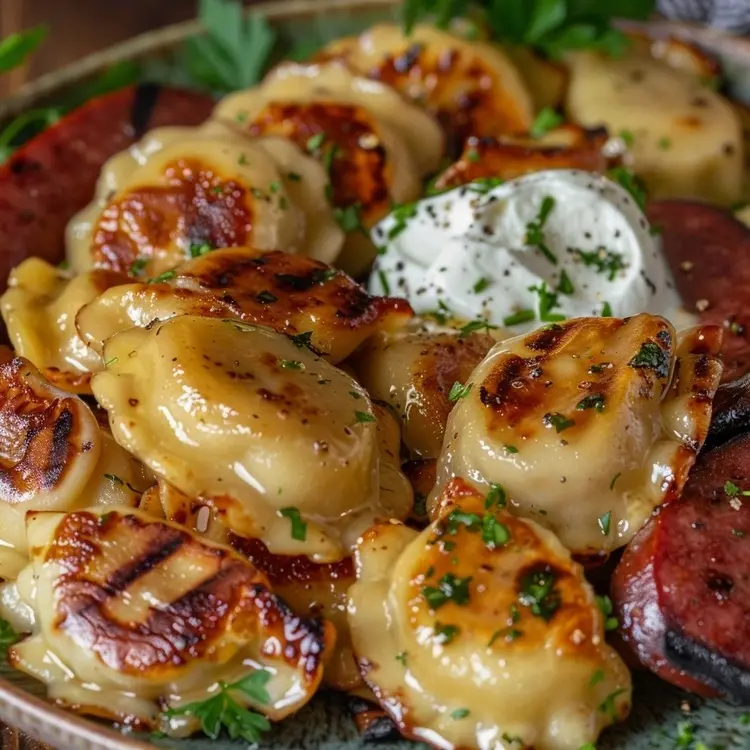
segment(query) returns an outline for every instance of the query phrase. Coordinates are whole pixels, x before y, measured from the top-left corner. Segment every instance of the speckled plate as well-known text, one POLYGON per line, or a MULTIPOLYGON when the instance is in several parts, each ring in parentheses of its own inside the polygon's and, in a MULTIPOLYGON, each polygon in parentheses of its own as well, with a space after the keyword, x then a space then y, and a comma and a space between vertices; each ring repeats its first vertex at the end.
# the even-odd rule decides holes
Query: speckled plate
MULTIPOLYGON (((597 748, 603 750, 750 750, 750 711, 715 700, 704 700, 680 691, 648 674, 635 674, 634 707, 628 722, 605 732, 597 748)), ((227 739, 153 740, 148 737, 123 734, 106 724, 75 716, 45 702, 43 686, 27 677, 10 669, 4 661, 0 665, 0 720, 59 750, 123 750, 165 747, 177 750, 227 750, 244 747, 247 743, 227 739)), ((54 102, 69 89, 93 76, 111 63, 124 60, 165 61, 180 42, 200 29, 197 23, 189 22, 138 37, 35 81, 13 98, 0 103, 0 121, 32 107, 54 102)), ((278 30, 282 44, 288 45, 317 36, 321 42, 357 31, 392 14, 393 0, 289 0, 257 6, 278 30)), ((261 747, 282 750, 360 750, 368 746, 360 740, 346 707, 345 697, 324 691, 309 706, 268 733, 261 747)), ((653 36, 673 34, 699 43, 721 56, 735 96, 750 102, 750 41, 691 26, 656 21, 646 27, 653 36)), ((39 748, 37 743, 6 727, 0 730, 0 746, 2 750, 39 748)), ((378 745, 396 750, 412 750, 419 745, 404 741, 378 745)))

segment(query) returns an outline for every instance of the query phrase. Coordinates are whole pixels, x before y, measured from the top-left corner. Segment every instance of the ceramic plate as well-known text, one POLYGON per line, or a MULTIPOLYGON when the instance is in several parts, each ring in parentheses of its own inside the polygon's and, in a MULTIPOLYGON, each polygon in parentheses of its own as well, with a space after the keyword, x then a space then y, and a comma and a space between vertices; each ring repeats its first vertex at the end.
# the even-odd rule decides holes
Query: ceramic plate
MULTIPOLYGON (((750 712, 717 700, 704 700, 680 691, 648 674, 634 674, 634 708, 628 721, 605 732, 597 746, 599 750, 750 750, 750 712)), ((61 750, 119 750, 162 747, 178 750, 231 750, 248 744, 240 740, 197 738, 179 741, 124 734, 105 724, 75 716, 44 702, 44 686, 9 668, 4 660, 0 660, 0 719, 61 750)), ((298 43, 316 41, 321 43, 342 35, 356 33, 376 21, 392 17, 392 0, 293 0, 267 4, 259 7, 278 31, 281 53, 298 43)), ((172 49, 199 28, 191 22, 148 34, 84 60, 71 67, 40 79, 0 106, 0 119, 35 105, 52 102, 74 84, 78 84, 115 61, 130 59, 152 61, 167 67, 172 49)), ((321 692, 308 707, 278 726, 266 736, 261 746, 278 750, 360 750, 372 746, 361 741, 347 710, 345 697, 331 692, 321 692)), ((656 22, 648 27, 653 35, 674 33, 708 46, 721 57, 735 96, 750 101, 750 43, 698 28, 656 22)), ((405 741, 388 741, 377 746, 403 750, 413 750, 420 745, 405 741)), ((17 740, 1 734, 3 748, 18 748, 17 740)))

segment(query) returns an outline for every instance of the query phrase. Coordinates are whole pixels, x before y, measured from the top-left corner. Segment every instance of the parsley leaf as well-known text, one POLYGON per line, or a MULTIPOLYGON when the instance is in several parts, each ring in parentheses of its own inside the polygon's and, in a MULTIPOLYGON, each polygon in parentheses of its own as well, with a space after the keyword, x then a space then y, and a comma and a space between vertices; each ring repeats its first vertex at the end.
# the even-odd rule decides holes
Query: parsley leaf
POLYGON ((556 413, 549 413, 545 414, 542 421, 545 426, 553 426, 558 434, 575 425, 575 421, 570 419, 559 413, 555 412, 556 413))
POLYGON ((605 536, 609 535, 611 522, 611 511, 607 511, 601 515, 598 519, 598 523, 601 533, 605 536))
POLYGON ((376 418, 371 414, 367 412, 355 411, 355 424, 360 424, 371 423, 376 422, 376 418))
POLYGON ((483 319, 478 319, 468 323, 459 329, 459 338, 465 337, 474 332, 483 331, 488 332, 491 330, 495 330, 499 327, 494 325, 483 319))
POLYGON ((434 628, 434 633, 439 643, 446 645, 452 641, 460 633, 460 627, 453 625, 445 625, 436 620, 434 628))
POLYGON ((190 256, 193 258, 199 257, 208 253, 216 249, 209 243, 205 241, 201 242, 195 242, 191 243, 189 248, 190 256))
POLYGON ((560 125, 563 121, 563 117, 550 107, 544 107, 537 115, 529 131, 529 133, 533 139, 538 139, 542 137, 547 133, 560 125))
POLYGON ((45 39, 48 33, 47 27, 39 25, 31 29, 11 34, 0 40, 0 73, 8 71, 22 64, 28 56, 32 54, 45 39))
POLYGON ((529 608, 532 614, 549 622, 561 605, 561 594, 555 587, 557 577, 555 572, 550 566, 545 564, 530 571, 521 578, 518 599, 521 604, 529 608))
POLYGON ((216 92, 226 92, 248 87, 259 82, 276 41, 276 33, 263 16, 256 13, 246 14, 242 4, 236 0, 199 0, 199 17, 206 29, 206 34, 194 36, 186 40, 179 54, 179 61, 193 81, 216 92))
POLYGON ((574 252, 586 267, 594 267, 597 273, 603 274, 607 274, 607 280, 611 282, 615 280, 618 272, 627 268, 627 264, 625 263, 621 254, 603 247, 600 247, 592 251, 585 251, 578 249, 574 249, 574 252))
POLYGON ((427 603, 431 609, 436 610, 441 607, 449 601, 452 601, 458 605, 468 604, 470 597, 469 583, 473 580, 471 576, 464 578, 459 578, 452 573, 446 573, 440 579, 437 587, 429 586, 422 587, 422 593, 427 603))
POLYGON ((617 629, 619 624, 617 618, 613 616, 614 607, 612 601, 608 595, 594 597, 598 606, 604 617, 605 623, 605 631, 611 631, 617 629))
POLYGON ((301 349, 308 348, 312 348, 312 341, 313 331, 306 331, 298 334, 292 335, 290 337, 291 341, 296 347, 301 349))
POLYGON ((542 282, 539 286, 533 286, 529 287, 529 291, 533 291, 537 293, 539 299, 538 312, 539 319, 544 322, 557 322, 566 320, 566 315, 551 312, 554 308, 559 306, 558 299, 558 295, 547 288, 546 282, 542 282))
POLYGON ((20 640, 20 636, 6 620, 0 618, 0 653, 6 653, 8 648, 20 640))
POLYGON ((264 687, 271 677, 270 671, 260 670, 251 673, 245 677, 233 683, 219 683, 219 691, 211 697, 203 701, 190 703, 183 706, 168 709, 165 713, 165 717, 192 716, 199 720, 203 732, 212 739, 218 739, 223 726, 231 738, 241 738, 253 744, 260 741, 262 732, 268 731, 271 727, 270 723, 264 716, 244 708, 235 698, 235 694, 242 694, 255 703, 268 704, 272 700, 264 687))
POLYGON ((460 399, 466 398, 471 390, 472 386, 471 382, 465 386, 456 380, 451 388, 447 398, 451 403, 455 403, 460 399))
POLYGON ((633 171, 623 166, 619 166, 608 170, 607 175, 610 179, 617 183, 630 194, 638 207, 645 212, 646 202, 646 194, 645 187, 641 179, 635 175, 633 171))
POLYGON ((547 219, 555 205, 555 199, 551 196, 545 196, 542 201, 536 219, 526 225, 526 233, 524 241, 527 245, 535 247, 554 265, 558 264, 558 259, 547 246, 545 242, 545 238, 543 229, 547 219))
POLYGON ((648 341, 643 343, 639 351, 628 363, 632 368, 642 368, 653 369, 659 377, 665 378, 668 377, 670 368, 670 359, 669 354, 665 351, 656 343, 648 341))
POLYGON ((583 410, 594 409, 600 413, 604 411, 605 405, 605 400, 603 395, 598 393, 588 395, 579 401, 576 406, 576 410, 583 410))
POLYGON ((503 318, 503 325, 508 327, 525 323, 535 320, 536 315, 533 310, 526 309, 518 311, 517 312, 503 318))
POLYGON ((281 516, 289 519, 291 523, 291 535, 293 539, 301 541, 306 541, 307 525, 303 520, 299 511, 296 507, 287 507, 278 511, 281 516))

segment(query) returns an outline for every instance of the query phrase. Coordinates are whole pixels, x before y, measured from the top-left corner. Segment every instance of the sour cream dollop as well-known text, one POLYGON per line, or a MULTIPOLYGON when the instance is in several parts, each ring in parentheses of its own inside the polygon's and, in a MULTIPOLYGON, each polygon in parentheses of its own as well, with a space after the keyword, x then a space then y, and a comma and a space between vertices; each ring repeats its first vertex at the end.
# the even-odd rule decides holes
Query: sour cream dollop
POLYGON ((370 281, 370 292, 407 297, 418 314, 440 311, 466 320, 482 318, 520 333, 546 323, 571 317, 608 315, 622 317, 644 312, 666 316, 679 327, 691 323, 691 316, 683 310, 670 270, 646 218, 631 195, 618 184, 603 176, 577 170, 546 170, 493 186, 485 182, 473 183, 396 210, 372 229, 372 238, 381 251, 370 281))

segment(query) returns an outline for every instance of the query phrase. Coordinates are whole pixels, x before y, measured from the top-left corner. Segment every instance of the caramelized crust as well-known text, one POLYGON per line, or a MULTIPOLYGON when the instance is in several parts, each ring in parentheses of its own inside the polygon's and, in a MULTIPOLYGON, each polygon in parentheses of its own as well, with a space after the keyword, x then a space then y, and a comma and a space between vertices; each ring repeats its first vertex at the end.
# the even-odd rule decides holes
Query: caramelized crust
POLYGON ((51 385, 31 363, 2 347, 0 355, 0 578, 14 578, 26 553, 24 518, 28 510, 68 510, 88 504, 133 504, 147 481, 139 465, 100 428, 94 415, 82 400, 51 385))
POLYGON ((404 443, 415 456, 423 458, 437 458, 441 448, 448 416, 454 404, 449 399, 449 394, 455 382, 463 383, 496 342, 490 335, 475 333, 462 336, 455 332, 405 332, 401 333, 382 333, 372 337, 357 353, 351 363, 359 379, 373 398, 390 404, 401 419, 404 443))
POLYGON ((609 137, 605 129, 587 130, 576 125, 568 124, 548 134, 541 140, 509 136, 493 138, 468 137, 461 157, 440 176, 436 183, 437 189, 446 189, 459 186, 478 179, 487 178, 497 178, 508 180, 533 172, 551 169, 576 169, 603 174, 610 165, 610 160, 605 156, 603 148, 609 137))
POLYGON ((497 46, 482 42, 471 42, 428 26, 417 26, 407 38, 396 25, 381 24, 372 28, 359 37, 337 40, 321 51, 316 60, 340 59, 357 72, 392 86, 411 100, 423 106, 438 118, 447 133, 451 151, 455 152, 469 135, 494 136, 499 132, 514 133, 526 132, 532 123, 533 113, 530 97, 517 71, 497 46))
POLYGON ((397 525, 376 525, 361 538, 355 555, 358 581, 350 591, 349 617, 356 652, 365 679, 404 735, 440 747, 489 747, 482 738, 518 737, 520 745, 546 750, 562 750, 593 742, 603 727, 628 715, 631 689, 627 668, 604 640, 604 621, 581 569, 551 533, 526 520, 513 517, 458 478, 447 485, 434 522, 421 534, 397 525), (612 713, 601 712, 598 707, 611 695, 612 713))
POLYGON ((512 498, 511 511, 532 518, 554 531, 571 551, 584 555, 614 549, 628 542, 656 506, 678 496, 707 434, 713 395, 719 383, 721 330, 709 325, 681 332, 679 339, 666 319, 643 314, 628 319, 580 318, 549 326, 498 344, 476 369, 466 385, 468 391, 450 415, 438 470, 438 487, 454 476, 465 476, 482 487, 500 483, 512 498))
POLYGON ((173 277, 163 283, 133 284, 112 289, 84 308, 77 318, 77 324, 84 341, 100 353, 104 341, 116 333, 134 325, 145 326, 156 318, 161 320, 181 314, 228 318, 269 327, 292 336, 310 332, 310 344, 335 364, 345 358, 367 338, 379 330, 394 330, 406 324, 413 314, 408 302, 400 299, 371 296, 348 276, 312 259, 281 252, 262 253, 247 247, 214 251, 180 266, 173 277))
MULTIPOLYGON (((47 681, 53 693, 65 702, 68 687, 75 697, 91 692, 88 707, 123 718, 133 706, 152 707, 131 716, 147 726, 158 726, 153 712, 157 705, 174 707, 198 694, 201 701, 219 678, 231 682, 248 673, 248 662, 273 670, 267 689, 273 700, 268 705, 249 699, 250 706, 277 720, 301 707, 314 693, 322 676, 324 657, 333 644, 333 629, 320 621, 301 619, 273 594, 266 576, 228 548, 205 542, 175 524, 153 519, 140 511, 117 509, 104 513, 93 509, 66 514, 30 514, 28 530, 38 588, 29 603, 36 609, 37 625, 33 636, 10 650, 10 663, 47 681), (55 668, 40 673, 34 659, 41 646, 56 653, 69 668, 66 687, 55 683, 55 668), (136 697, 126 698, 128 690, 136 691, 136 697)), ((180 732, 197 729, 197 720, 191 720, 180 732)))
POLYGON ((193 158, 169 162, 163 168, 161 186, 137 186, 119 195, 106 206, 93 229, 92 255, 97 266, 127 273, 137 259, 154 257, 177 238, 188 246, 207 244, 212 247, 226 247, 249 244, 253 220, 253 208, 248 186, 216 171, 212 165, 193 158))

